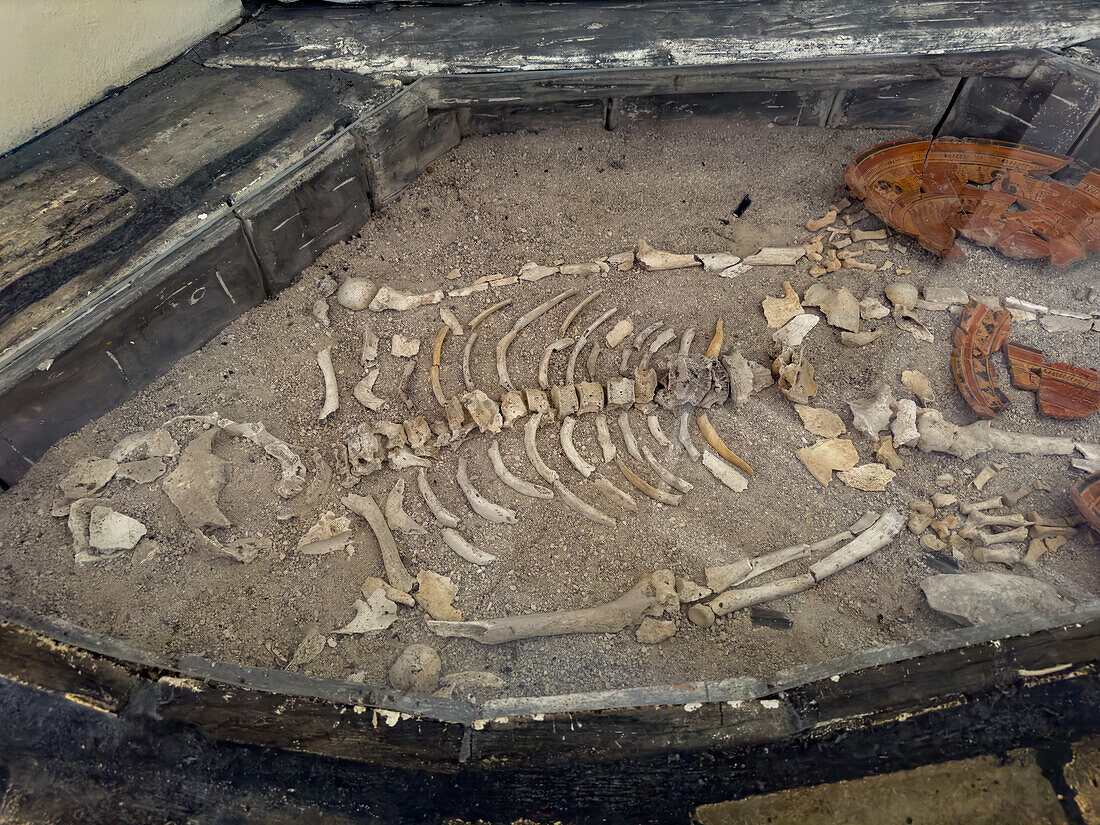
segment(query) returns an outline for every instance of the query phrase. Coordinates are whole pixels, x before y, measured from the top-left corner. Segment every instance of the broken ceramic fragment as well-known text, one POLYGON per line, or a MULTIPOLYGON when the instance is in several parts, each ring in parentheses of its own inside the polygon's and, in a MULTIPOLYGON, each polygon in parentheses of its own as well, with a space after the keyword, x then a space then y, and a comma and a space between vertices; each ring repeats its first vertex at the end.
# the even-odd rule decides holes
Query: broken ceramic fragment
POLYGON ((982 418, 991 419, 1000 411, 1009 406, 1010 402, 998 385, 996 373, 990 355, 1001 348, 1010 329, 1011 317, 1007 311, 993 312, 984 304, 971 300, 964 309, 953 335, 953 347, 951 359, 952 372, 961 394, 971 408, 982 418))

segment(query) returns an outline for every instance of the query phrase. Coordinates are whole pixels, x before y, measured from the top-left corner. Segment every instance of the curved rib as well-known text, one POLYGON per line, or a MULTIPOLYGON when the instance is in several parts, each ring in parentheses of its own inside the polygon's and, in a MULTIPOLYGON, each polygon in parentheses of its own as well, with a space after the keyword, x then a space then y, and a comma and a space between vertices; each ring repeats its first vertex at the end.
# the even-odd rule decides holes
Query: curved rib
POLYGON ((704 354, 708 357, 718 357, 721 353, 724 342, 723 320, 720 315, 716 321, 714 334, 704 354))
POLYGON ((491 306, 480 313, 472 319, 469 325, 469 329, 475 329, 481 325, 486 319, 499 310, 513 304, 513 299, 505 299, 491 306))
POLYGON ((542 417, 542 413, 536 413, 527 420, 524 427, 524 439, 525 449, 529 459, 540 476, 546 481, 552 484, 560 479, 557 472, 547 466, 538 453, 535 437, 542 417))
POLYGON ((697 448, 690 439, 688 422, 690 417, 690 407, 684 407, 680 415, 678 430, 678 441, 684 448, 690 458, 694 461, 699 461, 702 456, 701 452, 697 448))
POLYGON ((753 475, 751 467, 726 446, 714 428, 705 412, 700 412, 697 418, 697 423, 702 434, 707 442, 720 456, 748 474, 753 475))
POLYGON ((421 467, 418 471, 417 481, 419 490, 423 499, 437 521, 449 528, 456 528, 461 525, 461 520, 445 508, 430 486, 425 469, 421 467))
POLYGON ((442 349, 446 337, 451 328, 446 323, 440 326, 435 339, 432 358, 432 364, 430 374, 430 380, 433 392, 437 401, 441 407, 445 407, 447 400, 443 393, 439 377, 442 349))
POLYGON ((688 492, 693 489, 693 485, 681 478, 659 463, 648 447, 643 445, 642 450, 644 457, 646 461, 665 483, 683 492, 688 492))
POLYGON ((560 330, 560 334, 564 337, 572 323, 581 312, 602 293, 602 290, 596 290, 591 294, 576 305, 568 314, 562 324, 560 330))
POLYGON ((445 528, 442 532, 442 537, 445 544, 462 558, 476 565, 484 566, 496 560, 496 556, 478 549, 463 536, 455 530, 450 528, 445 528))
POLYGON ((551 490, 543 486, 527 481, 516 476, 509 470, 503 462, 498 442, 495 438, 488 449, 488 453, 494 470, 502 482, 509 487, 522 495, 538 499, 551 499, 555 496, 551 490))
POLYGON ((625 375, 627 374, 629 358, 635 348, 640 351, 648 337, 664 324, 659 321, 646 328, 640 333, 635 336, 633 341, 625 346, 620 361, 620 374, 625 375))
POLYGON ((577 471, 587 478, 595 472, 596 468, 584 459, 577 450, 572 438, 577 419, 572 416, 568 416, 562 421, 559 433, 559 438, 564 454, 577 471))
POLYGON ((468 391, 472 391, 474 388, 470 364, 472 351, 473 347, 479 336, 479 330, 471 326, 465 347, 463 352, 462 371, 464 383, 468 391))
POLYGON ((647 426, 652 436, 659 446, 664 447, 668 447, 671 443, 662 430, 658 419, 655 414, 650 414, 647 418, 647 426))
POLYGON ((638 448, 637 441, 632 430, 629 418, 629 410, 623 410, 619 415, 618 424, 623 435, 624 441, 628 454, 637 461, 644 461, 638 448))
POLYGON ((507 368, 507 349, 524 328, 563 301, 576 294, 578 290, 574 288, 570 288, 521 316, 515 323, 512 328, 498 343, 496 348, 497 364, 499 383, 506 388, 514 390, 507 368))
POLYGON ((610 318, 618 311, 619 307, 612 307, 602 314, 586 328, 583 334, 578 338, 570 355, 566 370, 565 383, 568 385, 574 383, 576 362, 580 352, 586 344, 589 338, 596 329, 610 318))
POLYGON ((563 338, 551 342, 544 350, 540 360, 538 371, 538 379, 539 385, 543 390, 548 390, 550 386, 548 373, 549 363, 553 354, 558 351, 570 346, 574 343, 574 339, 570 338, 563 338))
POLYGON ((602 476, 597 476, 594 482, 597 487, 624 509, 631 512, 638 512, 638 506, 633 498, 614 484, 608 479, 602 476))
POLYGON ((589 520, 604 526, 612 527, 616 526, 616 521, 581 499, 569 490, 561 481, 557 480, 553 484, 556 492, 570 507, 589 520))
POLYGON ((597 439, 602 452, 604 463, 609 462, 616 456, 616 449, 612 441, 609 427, 606 416, 602 413, 598 413, 595 420, 597 435, 597 439))
POLYGON ((588 357, 586 367, 589 380, 593 382, 597 382, 598 359, 602 351, 602 346, 598 341, 593 344, 588 357))
POLYGON ((682 499, 682 495, 660 490, 650 484, 633 471, 617 456, 614 460, 616 465, 628 481, 639 491, 658 502, 674 506, 678 505, 682 499))
POLYGON ((480 494, 469 479, 467 472, 467 465, 465 457, 459 456, 456 479, 472 510, 487 521, 500 524, 513 524, 517 521, 515 511, 490 501, 480 494))

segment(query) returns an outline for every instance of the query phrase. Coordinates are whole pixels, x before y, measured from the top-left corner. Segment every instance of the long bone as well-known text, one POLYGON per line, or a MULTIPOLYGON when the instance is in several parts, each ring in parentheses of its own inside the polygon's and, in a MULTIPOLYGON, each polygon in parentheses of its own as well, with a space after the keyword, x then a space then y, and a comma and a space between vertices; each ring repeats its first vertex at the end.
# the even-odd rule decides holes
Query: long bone
POLYGON ((562 420, 559 432, 559 439, 565 456, 578 472, 586 478, 590 476, 596 471, 596 467, 585 460, 577 450, 573 440, 573 431, 577 421, 576 417, 570 416, 562 420))
POLYGON ((537 613, 474 621, 452 622, 429 620, 426 625, 439 636, 469 638, 483 644, 495 645, 528 638, 581 633, 616 633, 627 627, 639 624, 646 615, 660 615, 678 604, 670 585, 671 571, 660 571, 644 576, 632 589, 615 600, 598 606, 576 610, 537 613))
POLYGON ((578 293, 577 288, 570 288, 536 307, 523 315, 517 320, 510 331, 496 344, 496 360, 499 382, 504 387, 508 389, 514 389, 507 368, 507 349, 523 329, 559 304, 578 293))
POLYGON ((655 414, 651 414, 647 416, 647 426, 652 436, 659 446, 665 448, 669 447, 671 443, 661 428, 659 420, 655 414))
POLYGON ((619 307, 612 307, 603 313, 589 325, 576 341, 567 363, 565 380, 567 384, 573 384, 575 377, 575 368, 579 354, 597 328, 608 320, 618 311, 619 307))
POLYGON ((552 356, 555 352, 566 348, 573 345, 575 339, 569 338, 563 338, 551 342, 544 350, 541 357, 538 370, 538 378, 539 386, 544 390, 549 390, 550 386, 548 370, 550 361, 552 356))
POLYGON ((602 294, 602 290, 596 290, 578 303, 568 314, 564 320, 560 328, 560 336, 565 337, 569 328, 581 312, 591 303, 602 294))
POLYGON ((446 545, 462 558, 476 565, 484 566, 496 560, 496 556, 477 548, 463 536, 452 528, 445 528, 442 532, 442 537, 446 545))
POLYGON ((456 528, 460 526, 461 520, 445 508, 430 486, 425 468, 418 468, 417 482, 420 493, 429 509, 438 522, 449 528, 456 528))
POLYGON ((319 413, 319 420, 324 420, 339 408, 339 396, 337 382, 331 358, 331 346, 320 350, 317 354, 317 361, 322 373, 324 384, 324 399, 322 407, 319 413))
POLYGON ((770 552, 756 557, 738 560, 728 564, 707 568, 705 572, 707 587, 716 593, 720 593, 797 559, 807 558, 810 554, 810 544, 800 544, 770 552))
POLYGON ((504 463, 501 455, 498 441, 494 439, 489 447, 488 452, 494 471, 504 484, 522 495, 538 499, 550 499, 554 497, 553 491, 545 487, 517 477, 510 471, 504 463))
POLYGON ((609 527, 615 527, 616 521, 581 499, 565 486, 559 479, 552 483, 558 496, 577 512, 586 518, 598 524, 609 527))
POLYGON ((470 364, 473 347, 480 334, 479 326, 493 314, 513 303, 512 299, 505 299, 484 310, 472 319, 469 325, 469 333, 463 353, 462 369, 463 379, 467 390, 473 390, 474 386, 470 364))
POLYGON ((459 455, 456 479, 472 510, 487 521, 499 524, 515 524, 517 520, 515 511, 490 501, 480 494, 469 479, 467 472, 467 464, 464 457, 459 455))
POLYGON ((656 501, 671 506, 677 506, 682 499, 682 495, 661 490, 650 484, 626 465, 620 458, 616 457, 614 461, 622 474, 637 490, 656 501))
POLYGON ((546 481, 552 484, 560 479, 558 473, 545 464, 538 451, 536 441, 536 434, 542 418, 542 413, 536 413, 528 418, 524 426, 524 440, 525 450, 529 459, 539 475, 546 481))
POLYGON ((665 483, 683 492, 688 492, 693 489, 693 485, 675 474, 661 464, 652 453, 647 446, 643 445, 641 449, 645 460, 649 465, 665 483))
POLYGON ((748 487, 748 480, 732 465, 709 450, 704 450, 702 457, 702 464, 718 481, 735 492, 743 492, 748 487))
POLYGON ((618 424, 623 436, 627 452, 631 457, 640 462, 644 461, 638 448, 637 441, 633 433, 629 417, 629 409, 621 411, 618 418, 618 424))
POLYGON ((603 456, 603 462, 610 462, 615 456, 617 451, 611 437, 609 425, 605 414, 600 413, 595 416, 595 423, 597 435, 597 439, 603 456))
POLYGON ((395 541, 382 512, 371 496, 361 496, 350 493, 341 500, 345 507, 364 518, 367 522, 378 541, 387 579, 391 585, 406 592, 410 592, 416 581, 409 573, 402 562, 395 541))
POLYGON ((399 477, 387 497, 384 506, 384 513, 386 521, 391 530, 395 529, 405 533, 424 534, 428 531, 404 511, 404 500, 405 480, 399 477))

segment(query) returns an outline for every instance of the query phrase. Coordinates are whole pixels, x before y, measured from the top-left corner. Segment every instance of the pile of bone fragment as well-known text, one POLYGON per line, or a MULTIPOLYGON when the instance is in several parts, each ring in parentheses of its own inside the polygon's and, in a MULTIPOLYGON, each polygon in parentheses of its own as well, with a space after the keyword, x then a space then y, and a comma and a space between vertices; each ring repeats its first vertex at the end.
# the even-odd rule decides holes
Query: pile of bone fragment
MULTIPOLYGON (((1043 361, 1042 353, 1006 341, 1012 321, 1100 336, 1100 317, 1007 298, 971 298, 962 288, 924 289, 900 278, 885 288, 886 303, 814 281, 801 296, 785 281, 781 297, 768 297, 761 306, 772 333, 771 365, 762 365, 726 349, 720 316, 701 355, 691 354, 695 335, 656 323, 639 330, 613 306, 582 327, 577 319, 600 296, 570 287, 522 313, 506 298, 464 321, 443 305, 431 352, 430 383, 440 411, 436 421, 415 414, 408 393, 422 341, 394 333, 388 349, 406 363, 397 391, 410 417, 379 417, 351 428, 333 452, 334 464, 315 451, 309 469, 292 447, 258 423, 239 423, 214 414, 179 417, 123 439, 107 457, 82 460, 59 482, 65 498, 54 514, 68 518, 77 565, 108 562, 146 539, 145 525, 103 503, 97 496, 113 478, 161 485, 202 550, 247 564, 272 547, 270 539, 226 537, 231 524, 217 502, 228 476, 212 448, 219 435, 246 439, 280 464, 279 496, 318 503, 334 481, 344 488, 342 515, 326 509, 296 544, 299 554, 329 554, 351 547, 354 518, 365 521, 377 542, 386 577, 366 580, 352 620, 331 634, 362 634, 387 629, 402 608, 425 611, 432 632, 493 645, 540 636, 634 630, 640 643, 660 643, 675 634, 681 616, 705 629, 724 615, 804 591, 886 546, 908 526, 940 572, 922 585, 932 607, 964 623, 995 620, 1024 608, 1058 610, 1071 606, 1056 590, 1031 578, 999 572, 958 573, 961 558, 1029 570, 1073 536, 1100 530, 1100 445, 998 429, 988 422, 1005 403, 989 357, 1004 350, 1015 386, 1037 391, 1040 411, 1062 418, 1088 416, 1100 406, 1096 371, 1043 361), (707 411, 724 404, 738 405, 774 382, 818 441, 795 454, 821 486, 834 480, 863 491, 885 491, 903 464, 898 447, 970 458, 985 453, 1074 456, 1071 467, 1087 473, 1071 491, 1080 519, 1010 512, 1031 490, 967 504, 946 491, 955 478, 941 475, 935 495, 910 502, 907 517, 893 508, 868 512, 841 533, 704 570, 704 585, 666 570, 650 571, 617 600, 581 609, 467 620, 453 604, 458 588, 450 578, 422 566, 414 575, 403 560, 399 537, 428 531, 404 510, 405 480, 398 478, 383 502, 352 491, 361 479, 383 470, 415 470, 416 486, 445 545, 467 564, 486 566, 499 562, 461 532, 464 518, 496 524, 515 523, 516 510, 485 495, 460 455, 454 475, 470 513, 446 509, 427 472, 465 440, 483 435, 495 475, 519 497, 552 501, 587 520, 612 529, 623 511, 637 511, 647 499, 675 507, 693 487, 635 435, 630 413, 639 410, 655 443, 703 465, 717 483, 739 493, 749 487, 753 472, 712 424, 707 411), (863 330, 865 321, 884 321, 923 342, 934 340, 920 313, 947 310, 960 316, 951 362, 959 390, 983 420, 961 427, 937 412, 931 382, 920 371, 904 371, 900 398, 889 388, 849 401, 853 429, 873 444, 874 460, 863 463, 841 417, 811 404, 819 388, 803 339, 824 318, 848 347, 864 347, 885 333, 885 326, 863 330), (566 301, 572 307, 540 358, 536 386, 517 386, 509 372, 508 350, 532 323, 566 301), (487 391, 474 385, 470 355, 488 317, 507 312, 515 319, 494 347, 498 386, 487 391), (555 427, 561 454, 585 484, 588 495, 544 461, 535 437, 543 427, 555 427), (495 436, 521 427, 528 467, 506 466, 495 436), (574 427, 590 415, 603 460, 591 463, 574 446, 574 427), (442 363, 446 337, 466 337, 460 365, 442 363), (763 584, 750 583, 760 575, 802 560, 801 571, 763 584), (596 361, 603 354, 618 364, 617 378, 596 381, 596 361), (181 448, 169 428, 187 422, 204 427, 181 448), (447 397, 440 374, 460 375, 467 391, 447 397), (655 412, 659 407, 674 413, 675 432, 665 433, 655 412), (564 383, 549 381, 553 357, 565 360, 564 383)), ((912 274, 889 261, 891 250, 907 251, 886 229, 857 229, 867 213, 846 198, 806 225, 812 237, 801 246, 763 249, 743 260, 731 254, 682 254, 655 249, 642 239, 635 250, 577 264, 525 264, 515 276, 492 275, 453 290, 411 294, 352 277, 324 284, 313 315, 327 327, 330 296, 348 310, 397 313, 514 284, 635 269, 658 271, 697 268, 732 279, 756 267, 788 267, 808 258, 814 279, 842 268, 912 274)), ((433 690, 438 685, 439 657, 426 645, 412 645, 395 662, 390 679, 400 689, 433 690)), ((375 414, 390 406, 375 390, 380 340, 367 322, 362 325, 361 376, 350 390, 355 402, 375 414)), ((318 416, 322 421, 338 410, 345 395, 334 369, 329 347, 316 353, 324 389, 318 416)), ((300 667, 325 646, 326 635, 313 629, 288 663, 300 667)), ((997 470, 987 466, 972 483, 979 492, 997 470)))

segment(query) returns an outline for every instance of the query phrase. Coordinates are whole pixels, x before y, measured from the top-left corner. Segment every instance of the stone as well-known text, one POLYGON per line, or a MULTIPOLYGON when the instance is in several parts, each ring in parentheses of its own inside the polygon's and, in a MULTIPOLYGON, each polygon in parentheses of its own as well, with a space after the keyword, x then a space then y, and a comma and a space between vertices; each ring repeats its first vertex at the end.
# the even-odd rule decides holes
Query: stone
POLYGON ((145 525, 130 517, 117 512, 106 506, 95 506, 91 511, 89 526, 89 544, 94 548, 100 550, 129 550, 134 548, 147 531, 145 525))
POLYGON ((850 487, 865 491, 884 491, 896 475, 894 471, 879 463, 871 463, 858 466, 850 470, 839 472, 838 477, 843 483, 850 487))
POLYGON ((660 620, 646 616, 636 630, 636 639, 643 644, 655 644, 665 641, 675 635, 677 629, 676 622, 669 620, 660 620))
POLYGON ((366 278, 350 277, 342 282, 336 292, 337 303, 350 310, 357 311, 367 309, 378 290, 373 282, 366 278))
POLYGON ((59 481, 58 485, 66 498, 73 500, 89 496, 101 490, 115 475, 119 466, 115 460, 98 458, 87 458, 77 462, 63 478, 59 481))
POLYGON ((932 576, 922 581, 920 585, 932 609, 964 625, 981 625, 1004 621, 1014 616, 1035 614, 1044 616, 1069 610, 1073 605, 1048 584, 1034 579, 998 572, 983 572, 932 576))
POLYGON ((441 668, 441 660, 437 651, 428 645, 420 644, 412 644, 405 648, 390 667, 388 673, 390 685, 396 690, 413 693, 431 693, 438 687, 441 668))

